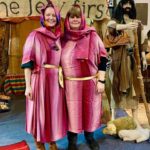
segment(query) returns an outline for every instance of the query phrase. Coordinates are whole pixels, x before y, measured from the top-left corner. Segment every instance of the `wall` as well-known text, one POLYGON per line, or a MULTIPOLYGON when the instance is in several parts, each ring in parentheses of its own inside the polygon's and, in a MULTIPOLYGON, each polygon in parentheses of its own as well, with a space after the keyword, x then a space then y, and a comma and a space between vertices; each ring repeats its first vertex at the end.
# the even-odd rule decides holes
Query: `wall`
POLYGON ((148 5, 148 19, 147 17, 148 21, 147 19, 147 25, 144 25, 144 35, 146 36, 148 30, 150 30, 150 0, 143 0, 145 1, 141 0, 136 0, 136 3, 147 3, 148 5))

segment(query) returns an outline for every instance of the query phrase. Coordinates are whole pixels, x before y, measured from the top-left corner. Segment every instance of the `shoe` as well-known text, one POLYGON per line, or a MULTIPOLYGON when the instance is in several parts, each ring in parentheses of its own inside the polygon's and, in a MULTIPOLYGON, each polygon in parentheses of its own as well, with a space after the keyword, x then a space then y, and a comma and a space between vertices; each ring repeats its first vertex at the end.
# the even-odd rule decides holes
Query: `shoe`
POLYGON ((86 132, 84 133, 85 137, 85 138, 90 149, 93 150, 99 150, 100 148, 99 143, 94 139, 93 132, 86 132))
POLYGON ((68 150, 78 150, 78 149, 77 145, 73 143, 69 143, 68 146, 68 150))
POLYGON ((52 142, 48 145, 50 145, 50 150, 58 150, 57 146, 55 142, 52 142))
POLYGON ((69 132, 68 132, 67 136, 68 134, 67 138, 68 136, 68 143, 69 141, 68 146, 68 150, 78 150, 77 143, 77 133, 69 132))
POLYGON ((90 139, 92 140, 88 140, 87 143, 90 149, 93 150, 99 150, 100 148, 99 143, 94 139, 90 139))
POLYGON ((35 150, 46 150, 44 144, 45 143, 37 142, 35 139, 35 144, 37 149, 35 150))

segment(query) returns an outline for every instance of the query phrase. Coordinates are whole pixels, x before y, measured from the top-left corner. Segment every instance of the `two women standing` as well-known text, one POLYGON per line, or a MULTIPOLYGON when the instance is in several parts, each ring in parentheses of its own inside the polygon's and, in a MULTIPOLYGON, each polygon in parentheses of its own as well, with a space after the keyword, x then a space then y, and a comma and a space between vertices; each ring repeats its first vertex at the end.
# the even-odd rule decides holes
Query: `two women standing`
POLYGON ((60 25, 59 27, 60 18, 53 4, 49 4, 42 10, 43 18, 42 24, 45 26, 37 29, 30 34, 27 40, 24 48, 23 61, 22 67, 25 68, 26 90, 27 102, 27 106, 26 110, 27 114, 26 126, 29 133, 33 134, 37 145, 41 145, 44 150, 44 144, 41 143, 49 142, 52 150, 52 148, 56 149, 55 141, 66 135, 66 131, 68 130, 68 139, 69 141, 68 150, 78 150, 76 143, 77 141, 77 134, 84 131, 86 140, 91 150, 99 150, 99 145, 93 137, 93 133, 100 125, 100 120, 102 112, 101 107, 101 94, 104 90, 106 63, 106 51, 102 42, 94 29, 86 26, 85 19, 79 6, 74 4, 67 14, 65 21, 65 31, 62 43, 62 49, 61 51, 60 38, 60 25), (65 85, 64 86, 65 94, 64 96, 60 75, 60 64, 61 64, 64 74, 65 85), (66 114, 65 103, 67 104, 68 121, 67 123, 66 114))

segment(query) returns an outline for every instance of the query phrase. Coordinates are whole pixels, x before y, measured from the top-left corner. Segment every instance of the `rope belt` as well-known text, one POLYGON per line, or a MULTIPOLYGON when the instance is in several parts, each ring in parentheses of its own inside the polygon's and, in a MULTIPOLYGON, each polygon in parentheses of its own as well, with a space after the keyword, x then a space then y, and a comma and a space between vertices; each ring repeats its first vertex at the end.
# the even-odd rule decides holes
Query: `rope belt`
POLYGON ((59 83, 62 88, 64 88, 64 84, 62 71, 62 67, 61 66, 57 66, 49 64, 44 64, 43 67, 49 69, 58 69, 58 71, 59 83))
POLYGON ((91 79, 99 77, 98 76, 98 72, 96 75, 85 77, 65 77, 66 80, 70 80, 79 81, 91 80, 91 79))

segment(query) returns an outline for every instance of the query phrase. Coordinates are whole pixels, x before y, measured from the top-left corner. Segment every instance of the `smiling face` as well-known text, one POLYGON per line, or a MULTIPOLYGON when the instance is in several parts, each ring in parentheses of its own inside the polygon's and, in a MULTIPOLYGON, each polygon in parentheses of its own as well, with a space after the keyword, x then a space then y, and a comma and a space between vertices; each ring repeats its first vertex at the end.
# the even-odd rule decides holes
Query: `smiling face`
POLYGON ((81 11, 79 7, 72 7, 69 12, 68 15, 69 13, 68 17, 69 15, 69 23, 70 27, 72 30, 76 30, 80 29, 82 19, 81 21, 81 11))
POLYGON ((46 26, 51 27, 57 26, 56 25, 57 21, 55 12, 53 8, 52 7, 48 7, 48 9, 47 7, 44 13, 44 16, 45 22, 44 22, 46 26))
POLYGON ((71 17, 70 15, 69 20, 70 28, 74 30, 78 30, 80 28, 81 22, 81 17, 77 17, 75 16, 71 17))

